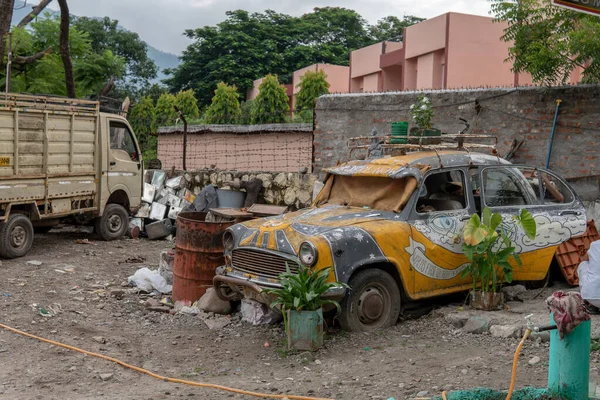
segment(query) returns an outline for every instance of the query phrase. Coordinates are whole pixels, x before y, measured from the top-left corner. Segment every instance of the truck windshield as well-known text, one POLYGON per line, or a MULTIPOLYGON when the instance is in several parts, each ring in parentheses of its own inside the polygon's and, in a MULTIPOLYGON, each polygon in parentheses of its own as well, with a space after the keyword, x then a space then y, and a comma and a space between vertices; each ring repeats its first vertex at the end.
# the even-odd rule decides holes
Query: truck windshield
POLYGON ((417 180, 413 177, 405 177, 400 179, 396 179, 384 177, 360 176, 352 176, 330 175, 325 184, 325 186, 319 196, 317 206, 329 205, 333 204, 354 207, 368 208, 387 211, 399 212, 403 209, 417 185, 417 180))

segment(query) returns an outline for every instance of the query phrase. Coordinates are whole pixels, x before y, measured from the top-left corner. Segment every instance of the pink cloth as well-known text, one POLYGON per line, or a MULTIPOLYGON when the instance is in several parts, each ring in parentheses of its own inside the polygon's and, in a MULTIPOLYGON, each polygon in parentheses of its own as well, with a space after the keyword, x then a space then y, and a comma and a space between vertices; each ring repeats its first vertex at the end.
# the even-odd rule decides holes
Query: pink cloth
POLYGON ((585 307, 584 302, 580 294, 575 292, 569 292, 557 291, 551 296, 547 298, 546 303, 550 309, 554 316, 554 320, 557 326, 561 340, 566 335, 573 331, 573 329, 581 323, 590 319, 590 315, 585 307))

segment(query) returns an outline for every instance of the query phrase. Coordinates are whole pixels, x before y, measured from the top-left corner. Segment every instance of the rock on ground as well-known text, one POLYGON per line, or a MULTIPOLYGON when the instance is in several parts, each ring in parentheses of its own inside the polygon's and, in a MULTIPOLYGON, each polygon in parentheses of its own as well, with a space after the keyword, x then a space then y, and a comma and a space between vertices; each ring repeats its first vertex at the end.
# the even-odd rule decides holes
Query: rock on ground
POLYGON ((470 317, 471 316, 466 313, 450 313, 445 316, 445 320, 452 325, 457 328, 462 328, 470 317))
POLYGON ((491 320, 490 318, 481 316, 473 316, 468 319, 463 328, 464 331, 468 333, 479 334, 484 333, 488 331, 491 320))
POLYGON ((508 338, 515 338, 520 336, 521 329, 519 326, 511 325, 493 325, 490 329, 491 335, 495 337, 508 338))
POLYGON ((218 314, 229 314, 231 311, 231 305, 229 301, 225 301, 219 298, 215 292, 214 288, 211 287, 206 290, 206 292, 199 300, 196 306, 197 308, 206 312, 212 312, 218 314))

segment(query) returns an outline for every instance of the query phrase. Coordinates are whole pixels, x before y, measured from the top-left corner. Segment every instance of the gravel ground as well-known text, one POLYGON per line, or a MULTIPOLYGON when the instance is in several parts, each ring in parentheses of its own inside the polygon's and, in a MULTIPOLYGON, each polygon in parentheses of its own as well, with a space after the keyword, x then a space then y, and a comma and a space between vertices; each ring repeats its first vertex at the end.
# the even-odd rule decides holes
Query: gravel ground
MULTIPOLYGON (((464 310, 456 299, 439 299, 434 310, 419 318, 407 318, 392 328, 371 334, 334 331, 327 335, 325 347, 316 353, 293 353, 285 350, 284 335, 281 326, 254 327, 241 322, 238 314, 230 316, 230 325, 211 331, 200 317, 149 311, 144 304, 145 299, 122 284, 141 266, 157 267, 160 251, 174 246, 168 241, 126 240, 103 242, 83 231, 62 229, 36 236, 33 249, 26 258, 2 261, 0 288, 0 322, 39 336, 116 358, 164 376, 217 384, 266 393, 303 395, 339 399, 407 399, 419 394, 426 397, 438 395, 444 390, 484 387, 506 389, 509 383, 513 354, 520 339, 470 334, 448 322, 448 314, 474 314, 489 316, 495 324, 525 326, 525 315, 533 312, 535 323, 544 324, 549 320, 543 300, 558 286, 524 293, 524 302, 509 303, 509 310, 487 313, 464 310), (40 316, 40 308, 57 314, 51 317, 40 316), (76 243, 78 239, 88 239, 89 244, 76 243), (42 265, 33 265, 27 261, 41 261, 42 265)), ((179 398, 222 399, 250 397, 216 390, 163 382, 106 361, 54 346, 0 329, 0 399, 166 399, 179 398)), ((548 343, 531 340, 525 346, 520 359, 517 387, 547 385, 548 343), (534 357, 539 357, 538 363, 528 364, 534 357)), ((600 318, 593 316, 593 335, 600 335, 600 318)), ((597 371, 599 354, 593 352, 591 367, 597 371)))

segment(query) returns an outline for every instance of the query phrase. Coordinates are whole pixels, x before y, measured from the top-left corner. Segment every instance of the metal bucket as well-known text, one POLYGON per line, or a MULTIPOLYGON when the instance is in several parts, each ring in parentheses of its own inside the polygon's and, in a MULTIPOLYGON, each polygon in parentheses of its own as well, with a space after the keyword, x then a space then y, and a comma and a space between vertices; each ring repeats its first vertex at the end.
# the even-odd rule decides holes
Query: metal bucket
POLYGON ((177 222, 176 251, 173 269, 173 287, 172 296, 174 301, 186 301, 193 302, 197 300, 205 293, 206 289, 213 286, 212 280, 215 274, 215 269, 219 266, 224 264, 222 238, 226 229, 234 224, 234 222, 205 222, 206 213, 196 212, 183 212, 178 215, 177 222))

